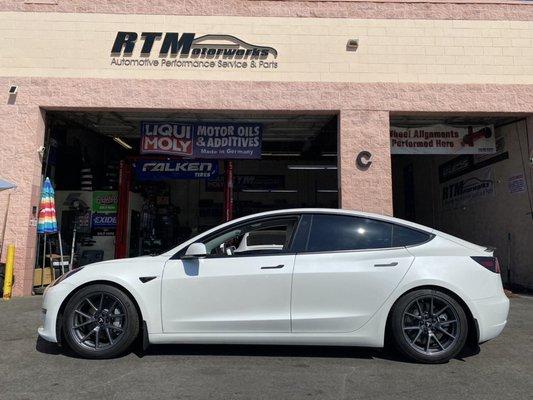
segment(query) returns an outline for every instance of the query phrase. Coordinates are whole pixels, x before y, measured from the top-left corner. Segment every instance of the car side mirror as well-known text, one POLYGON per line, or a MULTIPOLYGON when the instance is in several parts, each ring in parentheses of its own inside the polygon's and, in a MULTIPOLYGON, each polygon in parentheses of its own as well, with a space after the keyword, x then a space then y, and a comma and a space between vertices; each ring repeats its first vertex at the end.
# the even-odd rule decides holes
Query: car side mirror
POLYGON ((207 250, 205 244, 201 243, 191 243, 193 244, 189 245, 182 259, 189 259, 202 258, 207 256, 207 250))

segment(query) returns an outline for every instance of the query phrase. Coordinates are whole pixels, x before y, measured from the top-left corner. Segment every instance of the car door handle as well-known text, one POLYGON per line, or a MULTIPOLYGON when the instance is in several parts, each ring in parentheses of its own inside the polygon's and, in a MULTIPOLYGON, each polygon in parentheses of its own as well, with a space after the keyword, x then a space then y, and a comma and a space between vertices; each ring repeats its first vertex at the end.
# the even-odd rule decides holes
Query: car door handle
POLYGON ((399 262, 393 262, 389 263, 379 264, 374 264, 374 267, 393 267, 399 264, 397 263, 399 262))
POLYGON ((280 269, 284 267, 284 265, 282 264, 278 265, 272 266, 264 266, 260 268, 262 269, 280 269))

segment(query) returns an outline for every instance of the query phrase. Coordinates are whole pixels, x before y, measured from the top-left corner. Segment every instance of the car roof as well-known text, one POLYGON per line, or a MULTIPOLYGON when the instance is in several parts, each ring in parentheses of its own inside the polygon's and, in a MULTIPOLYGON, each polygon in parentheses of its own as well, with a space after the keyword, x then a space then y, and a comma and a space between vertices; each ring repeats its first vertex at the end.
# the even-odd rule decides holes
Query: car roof
POLYGON ((346 209, 324 208, 294 208, 292 209, 285 209, 269 211, 253 214, 230 221, 233 222, 245 221, 249 219, 279 215, 290 214, 322 214, 345 215, 369 218, 406 226, 425 231, 429 233, 433 233, 434 229, 429 227, 405 220, 386 215, 346 209))

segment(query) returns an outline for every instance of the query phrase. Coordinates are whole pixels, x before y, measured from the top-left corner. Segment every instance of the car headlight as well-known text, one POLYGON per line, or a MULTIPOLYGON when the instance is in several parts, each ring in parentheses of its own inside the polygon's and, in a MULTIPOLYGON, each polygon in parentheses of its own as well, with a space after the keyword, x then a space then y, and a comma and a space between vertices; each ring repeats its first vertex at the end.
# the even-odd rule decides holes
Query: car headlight
POLYGON ((83 267, 78 267, 80 268, 77 268, 67 272, 56 279, 51 283, 50 283, 49 287, 51 287, 55 286, 69 277, 83 269, 83 267))

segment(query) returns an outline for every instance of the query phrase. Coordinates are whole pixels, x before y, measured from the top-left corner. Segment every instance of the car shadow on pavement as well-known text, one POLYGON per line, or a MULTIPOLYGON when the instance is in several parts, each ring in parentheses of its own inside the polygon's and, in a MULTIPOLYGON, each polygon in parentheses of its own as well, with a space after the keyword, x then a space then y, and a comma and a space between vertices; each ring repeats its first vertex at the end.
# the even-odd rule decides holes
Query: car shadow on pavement
MULTIPOLYGON (((131 352, 140 358, 156 356, 188 356, 261 357, 312 358, 338 358, 379 359, 411 364, 414 363, 392 349, 388 348, 383 349, 375 348, 340 346, 319 346, 267 345, 227 345, 199 344, 161 344, 159 345, 152 345, 143 351, 140 345, 135 345, 131 352)), ((65 347, 48 342, 39 337, 36 343, 36 350, 41 353, 52 355, 61 355, 69 357, 81 358, 65 347)), ((456 358, 462 361, 479 353, 479 346, 466 346, 456 358)))
MULTIPOLYGON (((374 348, 339 346, 299 346, 287 345, 283 346, 277 345, 152 345, 143 352, 140 350, 134 352, 138 357, 149 356, 174 355, 191 356, 228 356, 271 357, 304 358, 310 357, 317 358, 346 358, 369 359, 379 359, 405 363, 414 363, 391 348, 374 348)), ((463 361, 467 358, 478 354, 480 350, 478 346, 466 346, 455 359, 463 361)))

